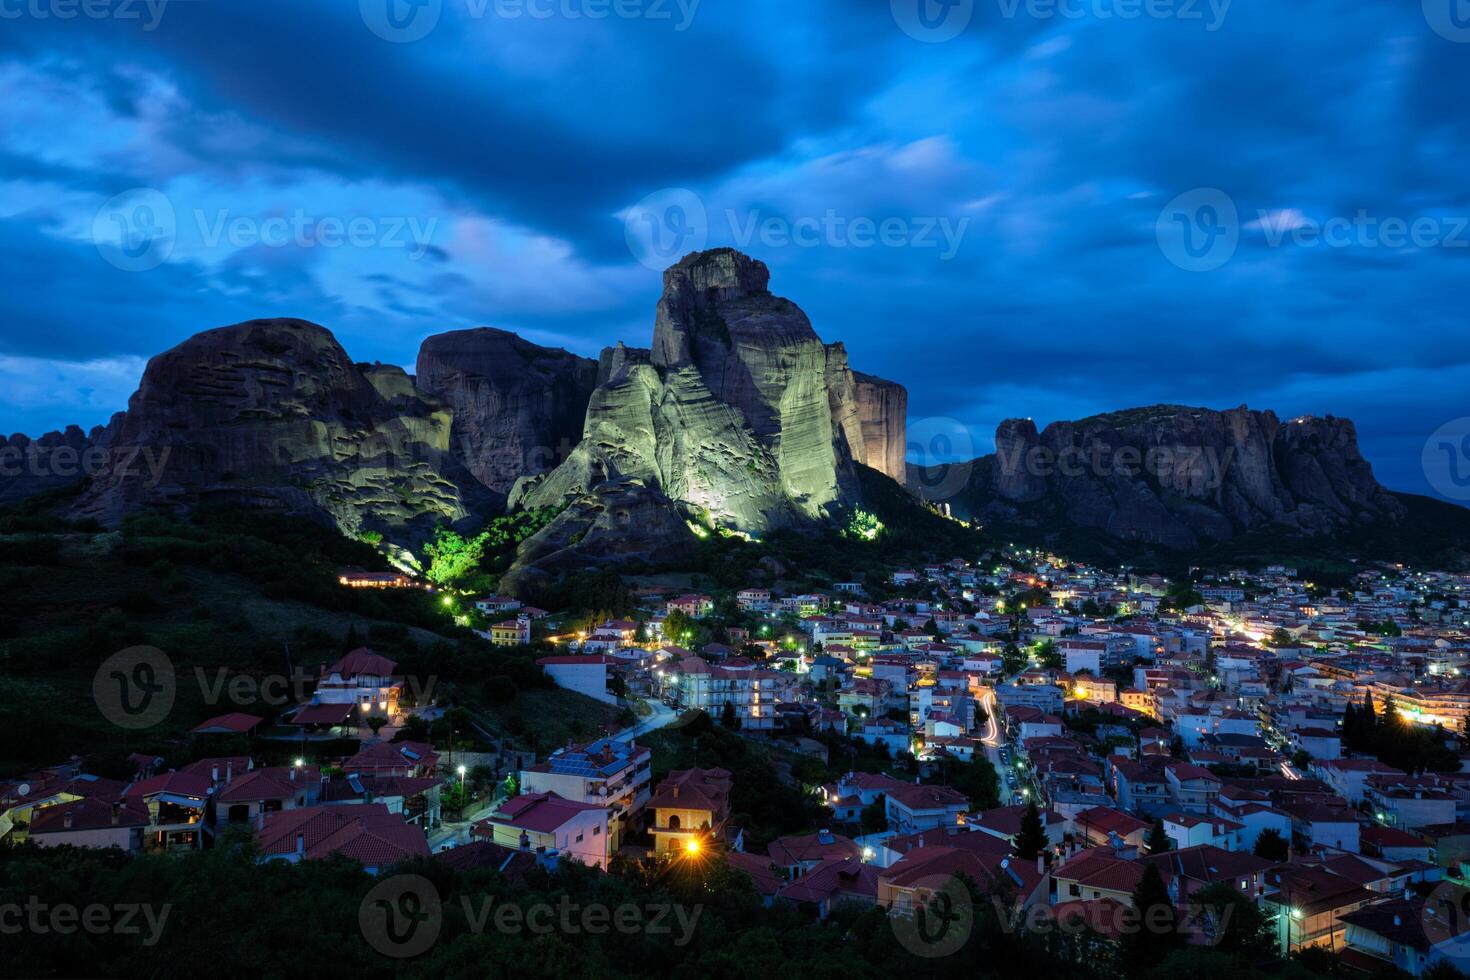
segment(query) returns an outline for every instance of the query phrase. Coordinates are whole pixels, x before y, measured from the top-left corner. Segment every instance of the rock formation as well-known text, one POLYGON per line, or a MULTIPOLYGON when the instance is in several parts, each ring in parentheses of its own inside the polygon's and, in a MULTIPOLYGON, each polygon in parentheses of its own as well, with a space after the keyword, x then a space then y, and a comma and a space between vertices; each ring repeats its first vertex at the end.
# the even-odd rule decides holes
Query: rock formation
POLYGON ((255 320, 198 334, 151 360, 112 441, 108 459, 76 507, 76 512, 115 526, 130 511, 149 505, 181 506, 220 501, 327 520, 349 533, 375 529, 397 539, 420 537, 436 524, 463 520, 476 481, 460 468, 449 449, 450 413, 447 407, 417 390, 408 375, 398 367, 354 364, 327 329, 296 319, 255 320))
POLYGON ((906 425, 909 394, 902 385, 863 373, 854 372, 856 396, 864 451, 860 459, 868 465, 902 484, 906 478, 906 425))
POLYGON ((481 328, 433 335, 424 342, 417 357, 418 388, 446 403, 452 410, 451 446, 456 456, 478 480, 501 495, 507 493, 518 478, 556 468, 581 437, 588 402, 597 379, 597 362, 561 350, 540 347, 503 330, 481 328))
POLYGON ((53 431, 33 440, 22 434, 0 437, 0 504, 13 502, 43 492, 73 485, 95 474, 106 462, 110 445, 124 413, 116 413, 107 426, 96 426, 87 433, 74 424, 61 431, 53 431))
POLYGON ((894 385, 854 375, 841 344, 823 345, 804 313, 792 302, 769 292, 767 266, 729 248, 688 255, 665 273, 663 294, 657 306, 653 344, 649 351, 620 345, 602 352, 597 387, 589 403, 583 439, 566 463, 544 478, 513 490, 511 504, 548 505, 586 494, 603 481, 630 476, 660 490, 692 516, 750 533, 826 515, 832 506, 859 502, 854 463, 870 459, 870 443, 888 468, 902 455, 903 426, 894 385))
POLYGON ((527 588, 570 571, 637 560, 663 563, 688 557, 697 540, 667 496, 639 480, 624 478, 600 484, 593 492, 575 498, 552 522, 519 545, 514 566, 500 582, 501 591, 517 595, 524 594, 527 588))
POLYGON ((1404 505, 1380 485, 1360 453, 1353 424, 1346 419, 1305 417, 1282 423, 1274 414, 1241 408, 1224 411, 1158 405, 1051 425, 1039 434, 1031 420, 1006 420, 997 430, 995 455, 976 461, 967 485, 949 502, 955 513, 988 521, 1044 517, 1077 527, 1100 529, 1113 537, 1184 550, 1267 526, 1308 535, 1329 534, 1357 524, 1402 519, 1404 505))

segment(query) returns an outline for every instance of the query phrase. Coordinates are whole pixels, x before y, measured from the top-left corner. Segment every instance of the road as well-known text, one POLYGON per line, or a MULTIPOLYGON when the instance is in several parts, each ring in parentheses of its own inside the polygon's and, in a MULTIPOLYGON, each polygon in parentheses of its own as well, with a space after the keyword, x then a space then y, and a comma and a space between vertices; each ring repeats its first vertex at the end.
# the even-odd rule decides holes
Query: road
POLYGON ((612 738, 619 741, 628 741, 655 730, 669 726, 679 718, 679 712, 656 699, 649 699, 644 702, 652 709, 652 713, 645 719, 615 734, 612 738))

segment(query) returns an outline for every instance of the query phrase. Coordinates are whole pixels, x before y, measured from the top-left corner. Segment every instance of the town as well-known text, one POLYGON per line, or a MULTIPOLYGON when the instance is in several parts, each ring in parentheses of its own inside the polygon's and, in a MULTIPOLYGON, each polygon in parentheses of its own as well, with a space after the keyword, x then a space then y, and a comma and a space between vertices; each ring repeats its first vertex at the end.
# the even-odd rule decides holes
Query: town
MULTIPOLYGON (((617 720, 596 737, 536 754, 443 725, 449 709, 374 650, 360 646, 314 671, 308 695, 273 718, 235 710, 196 725, 186 765, 135 754, 132 779, 95 775, 81 757, 0 784, 0 833, 11 842, 153 853, 202 851, 247 841, 261 862, 306 862, 339 855, 380 876, 417 858, 514 875, 574 862, 610 875, 667 862, 719 861, 747 877, 764 902, 791 905, 820 922, 847 905, 882 908, 892 920, 924 915, 945 881, 963 880, 997 892, 1023 921, 1076 922, 1100 943, 1136 944, 1136 915, 1163 906, 1173 930, 1156 946, 1221 943, 1225 904, 1251 910, 1277 956, 1315 954, 1368 974, 1392 968, 1415 976, 1462 963, 1460 898, 1470 883, 1470 677, 1470 576, 1366 563, 1334 586, 1308 580, 1289 566, 1193 573, 1186 581, 1071 563, 1062 557, 1014 546, 811 591, 631 583, 632 612, 584 622, 501 595, 445 597, 488 647, 527 649, 554 685, 606 706, 617 720), (219 738, 263 752, 210 755, 219 738), (284 764, 260 764, 286 744, 295 755, 284 764)), ((414 587, 407 575, 343 571, 344 589, 414 587)))

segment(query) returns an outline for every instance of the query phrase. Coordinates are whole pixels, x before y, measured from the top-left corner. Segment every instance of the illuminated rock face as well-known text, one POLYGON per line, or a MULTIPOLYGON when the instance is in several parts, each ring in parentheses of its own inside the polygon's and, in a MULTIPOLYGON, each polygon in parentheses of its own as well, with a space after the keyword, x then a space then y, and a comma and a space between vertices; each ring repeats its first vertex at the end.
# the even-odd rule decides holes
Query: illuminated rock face
POLYGON ((520 596, 536 586, 565 573, 638 560, 660 563, 687 558, 697 541, 671 501, 661 492, 637 479, 625 478, 601 483, 592 491, 574 498, 554 520, 520 545, 513 567, 501 581, 501 591, 520 596))
POLYGON ((1308 534, 1329 534, 1363 524, 1401 521, 1405 507, 1375 480, 1370 464, 1360 455, 1354 425, 1347 419, 1310 417, 1281 422, 1274 413, 1237 408, 1225 412, 1168 405, 1106 414, 1077 422, 1057 422, 1039 433, 1029 420, 1007 420, 997 429, 997 453, 977 461, 968 487, 951 502, 959 513, 993 521, 1028 515, 1104 531, 1114 537, 1185 550, 1267 526, 1308 534))
POLYGON ((768 291, 767 266, 729 248, 689 255, 665 273, 651 350, 619 346, 605 350, 600 361, 598 386, 589 403, 583 439, 566 463, 543 479, 512 492, 512 503, 555 504, 587 492, 604 480, 630 476, 658 488, 691 515, 750 533, 826 515, 833 504, 859 502, 854 462, 865 462, 876 451, 883 470, 901 458, 903 436, 898 386, 854 374, 841 344, 825 345, 797 305, 768 291), (877 393, 881 385, 887 389, 887 404, 877 393))
POLYGON ((327 329, 301 320, 279 319, 254 321, 203 332, 151 360, 111 440, 110 458, 78 503, 77 512, 114 526, 128 513, 146 506, 180 507, 215 502, 256 507, 331 522, 348 533, 375 529, 397 539, 414 539, 438 524, 466 518, 477 484, 449 452, 450 412, 446 406, 418 391, 402 368, 354 364, 327 329))
POLYGON ((504 495, 519 477, 553 470, 580 439, 587 407, 597 377, 597 362, 559 349, 542 348, 504 330, 480 328, 439 334, 425 340, 418 355, 416 381, 421 390, 447 404, 452 412, 451 446, 457 458, 488 488, 504 495))

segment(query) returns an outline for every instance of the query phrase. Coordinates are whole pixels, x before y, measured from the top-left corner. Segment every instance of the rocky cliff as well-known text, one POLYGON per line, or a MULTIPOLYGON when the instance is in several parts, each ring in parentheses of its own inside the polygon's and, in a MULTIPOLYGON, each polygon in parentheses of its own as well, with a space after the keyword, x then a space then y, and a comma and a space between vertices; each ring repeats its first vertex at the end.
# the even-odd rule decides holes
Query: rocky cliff
POLYGON ((661 491, 633 478, 622 478, 599 484, 593 491, 574 498, 552 522, 518 546, 515 563, 499 584, 502 591, 521 596, 530 588, 568 572, 637 560, 662 563, 688 558, 697 540, 672 502, 661 491))
POLYGON ((327 329, 296 319, 255 320, 198 334, 150 361, 112 440, 108 458, 76 506, 77 513, 113 526, 132 510, 153 505, 176 507, 216 501, 258 507, 330 521, 349 533, 376 529, 399 539, 420 536, 436 524, 464 519, 477 485, 450 453, 450 410, 418 390, 402 368, 354 364, 327 329))
MULTIPOLYGON (((976 461, 964 488, 948 501, 956 514, 986 521, 1044 520, 1100 530, 1115 538, 1185 550, 1262 528, 1319 536, 1366 524, 1401 521, 1404 504, 1378 484, 1358 448, 1354 425, 1346 419, 1305 417, 1282 422, 1272 413, 1241 408, 1223 411, 1175 406, 1154 406, 1050 425, 1039 434, 1031 420, 1006 420, 996 432, 997 453, 976 461)), ((944 482, 919 479, 916 484, 944 482)))
POLYGON ((106 463, 108 451, 124 413, 116 413, 107 426, 95 426, 88 432, 73 424, 62 431, 53 431, 33 440, 23 434, 0 438, 0 504, 12 502, 43 492, 73 485, 95 474, 106 463))
POLYGON ((551 470, 564 460, 581 436, 588 403, 597 378, 597 362, 561 350, 540 347, 501 329, 479 328, 435 335, 424 341, 417 358, 417 384, 423 391, 447 404, 452 412, 451 446, 458 460, 487 487, 501 494, 508 492, 519 477, 551 470))
POLYGON ((868 460, 873 445, 887 467, 902 453, 903 426, 890 393, 886 407, 874 393, 878 386, 898 387, 872 378, 864 388, 848 365, 844 347, 824 344, 799 306, 770 292, 767 266, 729 248, 688 255, 665 273, 651 348, 610 347, 600 358, 598 387, 590 399, 583 439, 563 465, 549 475, 512 493, 512 504, 550 505, 591 492, 600 482, 629 476, 659 489, 692 516, 751 533, 825 515, 833 505, 856 503, 860 497, 853 463, 868 460))

